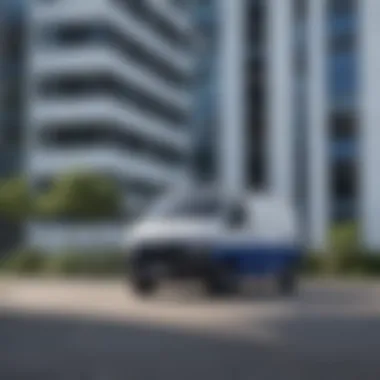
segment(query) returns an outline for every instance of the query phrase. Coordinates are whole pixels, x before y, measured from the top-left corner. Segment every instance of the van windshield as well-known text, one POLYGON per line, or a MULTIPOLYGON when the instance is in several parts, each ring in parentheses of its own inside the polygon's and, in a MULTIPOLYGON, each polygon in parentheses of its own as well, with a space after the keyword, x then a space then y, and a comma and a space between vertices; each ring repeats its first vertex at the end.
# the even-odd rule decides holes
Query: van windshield
POLYGON ((221 200, 214 196, 212 197, 189 197, 169 206, 163 213, 163 216, 176 217, 196 218, 203 217, 215 217, 222 209, 222 204, 221 200))

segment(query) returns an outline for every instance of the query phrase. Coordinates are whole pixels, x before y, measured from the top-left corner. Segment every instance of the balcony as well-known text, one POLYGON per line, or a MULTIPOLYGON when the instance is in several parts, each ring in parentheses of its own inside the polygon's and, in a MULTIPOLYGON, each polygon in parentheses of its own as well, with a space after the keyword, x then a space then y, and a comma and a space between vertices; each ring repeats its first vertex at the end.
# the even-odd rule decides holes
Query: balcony
POLYGON ((188 14, 183 13, 176 9, 171 5, 164 1, 151 1, 151 5, 158 14, 163 17, 170 23, 176 27, 180 33, 185 33, 191 30, 191 18, 190 13, 188 14))
POLYGON ((109 73, 118 78, 127 85, 131 85, 151 94, 159 99, 167 102, 168 106, 172 105, 180 108, 184 110, 189 110, 191 103, 191 99, 189 94, 185 91, 178 90, 168 84, 163 80, 157 76, 142 68, 137 64, 124 59, 122 55, 111 47, 103 46, 89 46, 82 48, 58 49, 51 49, 44 51, 38 50, 32 57, 33 74, 46 76, 49 75, 53 76, 71 74, 80 74, 87 75, 93 73, 109 73))
POLYGON ((124 81, 140 87, 154 95, 160 99, 164 100, 170 104, 178 106, 185 110, 189 110, 191 103, 191 97, 188 91, 184 90, 179 90, 168 84, 162 79, 146 70, 141 68, 139 65, 124 59, 121 53, 115 52, 117 59, 112 59, 111 67, 113 72, 124 81))
POLYGON ((172 184, 178 183, 184 174, 182 169, 173 168, 168 165, 161 164, 152 158, 145 155, 138 156, 129 152, 122 152, 109 146, 94 146, 87 147, 59 149, 43 148, 34 151, 29 162, 29 172, 35 176, 48 176, 67 172, 72 170, 95 171, 114 173, 129 178, 129 177, 137 179, 141 181, 147 181, 158 186, 166 186, 172 184))
POLYGON ((62 1, 31 1, 32 4, 31 9, 31 16, 33 21, 41 23, 46 22, 62 22, 71 21, 69 22, 78 21, 85 21, 104 18, 108 7, 108 0, 93 0, 89 1, 67 0, 62 1))
POLYGON ((51 48, 46 49, 39 47, 33 51, 31 58, 31 75, 52 75, 85 73, 86 75, 92 72, 103 72, 109 69, 111 59, 109 49, 105 46, 97 45, 87 46, 67 49, 51 48))
POLYGON ((169 46, 166 41, 140 23, 131 15, 123 9, 121 9, 117 4, 112 7, 109 7, 108 20, 113 27, 117 28, 125 34, 128 38, 132 38, 138 41, 142 44, 150 51, 154 52, 158 57, 162 57, 170 64, 175 65, 176 68, 180 68, 186 73, 190 74, 194 66, 194 59, 192 59, 190 54, 185 54, 169 46))
POLYGON ((35 100, 32 109, 31 119, 35 125, 55 125, 60 124, 71 125, 75 128, 78 124, 85 123, 89 124, 93 122, 99 124, 99 122, 110 123, 117 125, 124 130, 132 132, 164 144, 168 144, 176 146, 187 151, 191 148, 191 141, 189 131, 179 129, 176 125, 170 126, 169 123, 165 123, 150 116, 136 108, 112 99, 112 96, 103 96, 94 94, 85 98, 70 98, 70 100, 35 100))

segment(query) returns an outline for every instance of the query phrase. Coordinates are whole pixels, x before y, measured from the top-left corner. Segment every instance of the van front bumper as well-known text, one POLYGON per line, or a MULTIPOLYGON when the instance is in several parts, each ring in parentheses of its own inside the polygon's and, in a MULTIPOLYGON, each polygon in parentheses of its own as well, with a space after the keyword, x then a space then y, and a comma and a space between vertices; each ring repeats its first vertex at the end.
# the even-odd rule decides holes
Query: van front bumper
POLYGON ((171 243, 161 243, 144 245, 139 247, 135 247, 130 256, 130 265, 133 270, 140 270, 147 267, 156 268, 161 276, 170 277, 197 277, 203 275, 209 266, 210 258, 210 251, 204 248, 191 246, 187 244, 171 243))

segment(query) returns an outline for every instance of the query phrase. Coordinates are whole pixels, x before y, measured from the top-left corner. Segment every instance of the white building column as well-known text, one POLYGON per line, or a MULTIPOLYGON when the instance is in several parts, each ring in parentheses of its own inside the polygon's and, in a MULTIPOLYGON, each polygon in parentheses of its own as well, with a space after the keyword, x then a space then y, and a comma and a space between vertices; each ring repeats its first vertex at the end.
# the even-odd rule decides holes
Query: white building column
POLYGON ((360 40, 360 53, 361 58, 360 65, 361 70, 360 81, 361 85, 360 104, 360 136, 361 144, 360 148, 361 158, 359 162, 360 167, 359 172, 361 175, 360 180, 360 195, 362 231, 363 242, 366 247, 373 250, 380 250, 380 47, 379 43, 380 33, 380 0, 361 0, 358 3, 359 8, 360 40))
POLYGON ((237 195, 245 188, 245 117, 244 74, 245 52, 246 48, 245 37, 246 0, 217 0, 217 9, 221 26, 219 40, 219 60, 218 74, 219 82, 218 91, 219 99, 218 104, 220 133, 218 137, 219 160, 219 176, 223 190, 230 195, 237 195))
POLYGON ((309 95, 308 104, 309 123, 308 140, 309 161, 308 178, 308 216, 309 240, 312 248, 318 250, 326 248, 328 236, 329 222, 330 215, 329 210, 329 182, 328 159, 328 131, 327 108, 327 90, 326 83, 327 79, 326 64, 327 44, 326 27, 327 5, 326 0, 309 0, 308 20, 309 52, 308 50, 309 73, 308 91, 309 95))
POLYGON ((268 122, 266 140, 267 138, 267 163, 269 191, 274 195, 293 201, 295 180, 294 173, 295 164, 294 159, 294 136, 295 130, 293 101, 294 97, 293 48, 293 29, 294 25, 293 14, 293 0, 267 0, 267 7, 268 17, 267 21, 268 45, 266 50, 268 67, 267 75, 268 91, 267 101, 268 105, 268 122))

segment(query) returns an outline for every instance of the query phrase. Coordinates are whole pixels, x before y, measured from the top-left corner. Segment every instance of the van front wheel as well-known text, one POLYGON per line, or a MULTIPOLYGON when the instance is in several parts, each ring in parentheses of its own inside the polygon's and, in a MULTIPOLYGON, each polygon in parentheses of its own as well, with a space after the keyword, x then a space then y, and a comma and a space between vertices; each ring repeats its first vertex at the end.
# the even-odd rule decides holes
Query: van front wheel
POLYGON ((209 270, 205 279, 205 285, 206 293, 212 296, 217 296, 228 295, 236 293, 238 289, 238 282, 234 272, 232 268, 226 264, 222 263, 218 263, 211 266, 210 270, 209 270))
POLYGON ((158 280, 150 271, 148 266, 138 266, 133 272, 131 282, 132 288, 135 293, 140 296, 149 296, 155 293, 158 287, 158 280))
POLYGON ((286 295, 284 296, 293 295, 296 293, 298 286, 298 278, 297 273, 296 271, 291 269, 292 270, 287 270, 279 274, 277 278, 277 288, 281 295, 286 295))

